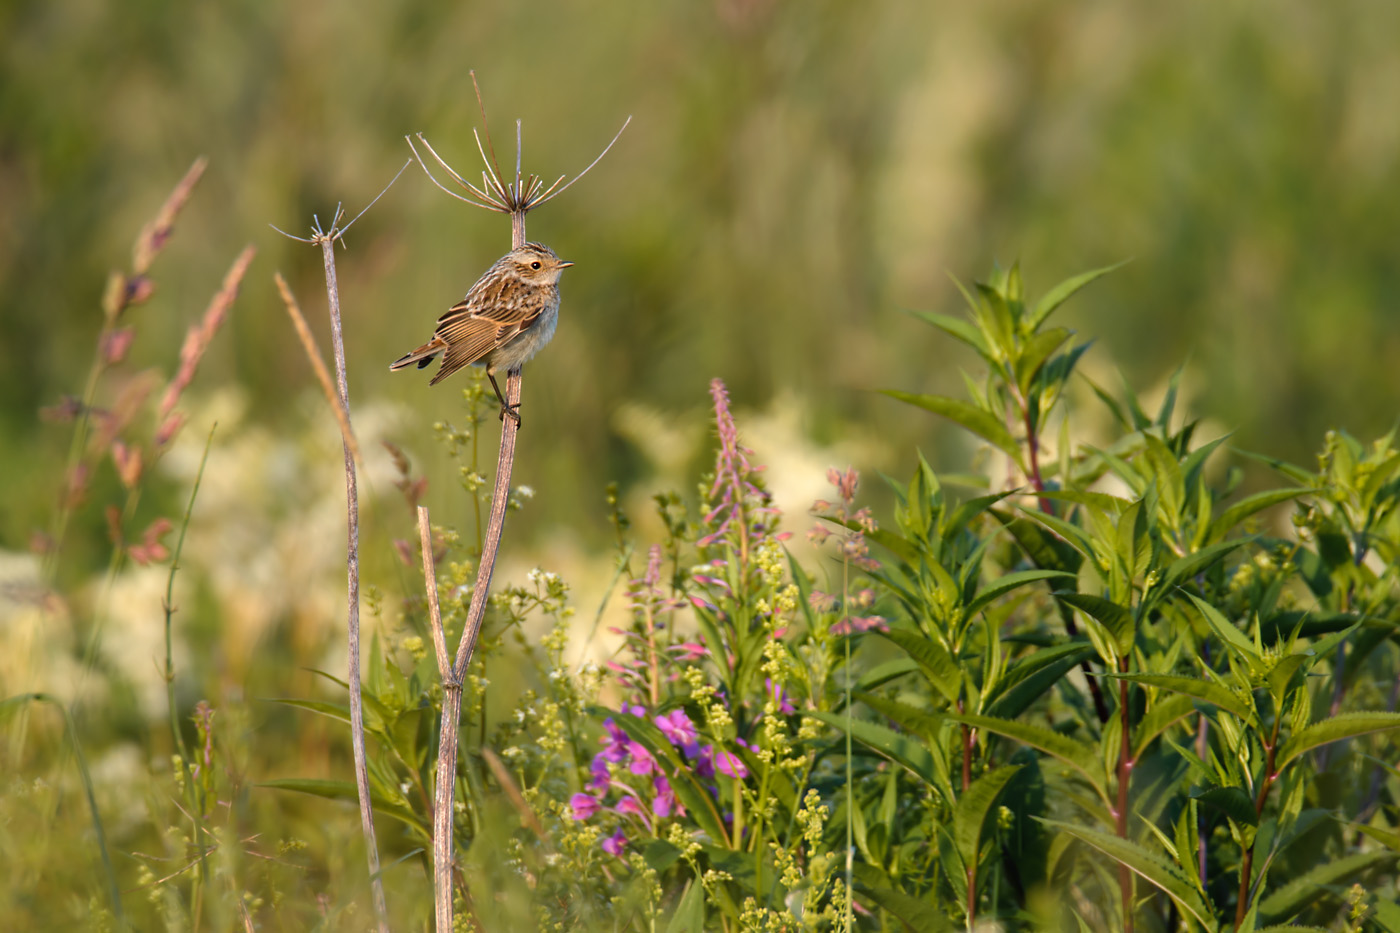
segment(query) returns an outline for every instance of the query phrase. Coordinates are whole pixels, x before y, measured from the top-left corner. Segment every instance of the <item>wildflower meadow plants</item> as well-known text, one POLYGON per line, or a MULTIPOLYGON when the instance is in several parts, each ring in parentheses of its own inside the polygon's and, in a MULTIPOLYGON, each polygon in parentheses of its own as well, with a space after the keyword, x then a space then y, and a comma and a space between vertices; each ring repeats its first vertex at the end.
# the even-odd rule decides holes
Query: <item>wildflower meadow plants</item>
MULTIPOLYGON (((1400 753, 1400 454, 1393 433, 1369 443, 1330 431, 1314 469, 1232 448, 1177 412, 1179 372, 1152 414, 1131 391, 1109 392, 1078 370, 1087 345, 1050 321, 1059 306, 1105 270, 1071 279, 1030 305, 1014 268, 967 292, 971 316, 919 315, 975 352, 986 372, 961 399, 890 389, 891 398, 953 421, 985 442, 980 475, 941 473, 912 453, 905 481, 886 477, 888 516, 868 504, 870 481, 849 465, 829 470, 830 493, 801 518, 780 514, 722 381, 711 382, 714 464, 692 494, 656 495, 661 540, 637 541, 611 490, 619 613, 607 656, 582 640, 568 580, 542 567, 490 593, 476 650, 459 683, 446 684, 433 661, 431 611, 453 639, 469 625, 491 484, 478 468, 478 439, 497 411, 479 373, 464 386, 465 420, 435 426, 458 471, 471 527, 418 529, 440 603, 364 590, 375 625, 363 681, 369 794, 383 825, 385 885, 425 892, 432 877, 441 715, 447 689, 460 690, 462 733, 451 786, 451 892, 455 929, 800 931, 895 930, 1399 931, 1400 753), (1084 405, 1107 413, 1109 433, 1087 434, 1084 405)), ((169 826, 158 826, 165 851, 128 872, 98 818, 100 787, 73 741, 105 867, 91 911, 101 922, 323 928, 366 923, 361 890, 314 881, 336 857, 262 826, 251 802, 358 798, 353 780, 252 775, 238 766, 247 716, 236 706, 196 705, 190 725, 177 721, 172 691, 169 826)), ((120 482, 148 474, 173 413, 161 405, 151 447, 103 439, 120 482)), ((413 514, 429 481, 394 447, 395 484, 413 514)), ((320 697, 277 700, 281 710, 349 722, 348 704, 320 697)), ((133 562, 166 560, 158 533, 122 545, 133 562)), ((416 567, 406 521, 381 549, 416 567)), ((397 914, 423 923, 425 898, 403 898, 397 914)), ((12 713, 51 698, 33 693, 5 701, 12 713)), ((518 487, 507 508, 526 508, 530 491, 518 487)), ((340 848, 357 834, 346 808, 340 848)), ((348 683, 319 673, 334 694, 348 683)))
POLYGON ((973 317, 923 316, 979 353, 989 370, 968 401, 892 390, 890 396, 957 421, 1005 457, 1005 471, 962 496, 919 456, 907 484, 890 480, 894 519, 884 525, 860 502, 857 472, 832 469, 833 497, 814 504, 816 565, 802 566, 737 426, 724 385, 712 383, 717 455, 691 514, 674 494, 657 498, 667 532, 628 587, 631 621, 590 695, 597 740, 550 811, 591 847, 587 861, 618 928, 686 930, 979 929, 1263 930, 1267 928, 1400 929, 1395 903, 1400 801, 1396 566, 1400 459, 1389 436, 1369 445, 1333 432, 1315 472, 1197 438, 1197 423, 1176 416, 1177 374, 1153 416, 1130 391, 1119 398, 1077 373, 1086 346, 1047 322, 1058 306, 1105 270, 1074 278, 1031 307, 1014 269, 968 293, 973 317), (1075 404, 1105 405, 1116 435, 1093 442, 1079 434, 1075 404), (1218 465, 1231 455, 1284 476, 1287 485, 1241 493, 1243 471, 1218 465))

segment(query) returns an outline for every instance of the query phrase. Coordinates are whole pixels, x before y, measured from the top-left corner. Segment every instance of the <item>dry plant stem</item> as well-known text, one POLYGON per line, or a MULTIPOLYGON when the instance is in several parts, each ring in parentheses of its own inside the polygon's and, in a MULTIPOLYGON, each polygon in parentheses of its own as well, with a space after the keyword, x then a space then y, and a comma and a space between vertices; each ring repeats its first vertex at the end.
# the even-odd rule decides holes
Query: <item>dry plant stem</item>
POLYGON ((275 281, 298 336, 319 383, 336 416, 344 445, 348 447, 356 463, 364 464, 350 424, 348 413, 315 344, 314 338, 296 300, 281 272, 275 274, 275 281))
MULTIPOLYGON (((357 483, 354 453, 347 435, 343 442, 347 497, 348 667, 349 700, 356 781, 374 907, 380 933, 388 933, 387 910, 380 869, 368 778, 364 737, 364 717, 361 691, 358 546, 359 526, 357 483)), ((332 330, 332 340, 340 402, 349 426, 349 410, 345 359, 334 254, 336 232, 333 225, 331 234, 318 238, 322 252, 332 330)))
POLYGON ((432 544, 428 508, 418 505, 417 513, 421 553, 429 611, 431 635, 443 691, 443 708, 433 803, 433 857, 436 931, 450 933, 452 926, 452 862, 458 722, 460 713, 461 683, 453 678, 441 617, 432 544))
MULTIPOLYGON (((434 798, 434 875, 436 928, 439 933, 451 933, 453 924, 452 893, 453 815, 460 729, 462 684, 476 644, 484 614, 503 530, 519 423, 512 418, 503 418, 496 479, 472 600, 453 663, 448 668, 447 651, 438 605, 426 509, 419 507, 419 527, 435 647, 444 688, 434 798)), ((507 405, 517 409, 521 399, 521 372, 517 369, 508 372, 505 394, 507 405)), ((513 249, 523 245, 525 232, 523 215, 512 215, 513 249)))

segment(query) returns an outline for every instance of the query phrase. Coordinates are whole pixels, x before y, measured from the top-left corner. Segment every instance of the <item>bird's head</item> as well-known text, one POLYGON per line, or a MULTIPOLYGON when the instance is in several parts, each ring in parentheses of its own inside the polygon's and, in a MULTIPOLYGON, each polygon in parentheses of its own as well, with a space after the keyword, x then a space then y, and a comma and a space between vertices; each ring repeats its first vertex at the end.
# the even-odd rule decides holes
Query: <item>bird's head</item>
POLYGON ((563 270, 575 264, 562 260, 549 248, 541 244, 528 243, 523 246, 510 252, 506 258, 520 277, 528 283, 540 285, 554 285, 558 282, 563 270))

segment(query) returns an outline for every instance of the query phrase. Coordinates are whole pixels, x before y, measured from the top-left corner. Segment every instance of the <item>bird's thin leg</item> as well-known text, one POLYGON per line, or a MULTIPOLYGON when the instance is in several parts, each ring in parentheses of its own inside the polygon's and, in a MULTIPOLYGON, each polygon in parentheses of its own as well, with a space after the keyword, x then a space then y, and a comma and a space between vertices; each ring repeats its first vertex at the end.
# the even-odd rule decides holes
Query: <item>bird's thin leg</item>
POLYGON ((519 428, 522 425, 521 418, 518 410, 519 404, 512 406, 508 404, 497 383, 493 375, 488 371, 487 375, 492 385, 501 407, 499 419, 503 420, 506 415, 510 415, 514 420, 519 428))

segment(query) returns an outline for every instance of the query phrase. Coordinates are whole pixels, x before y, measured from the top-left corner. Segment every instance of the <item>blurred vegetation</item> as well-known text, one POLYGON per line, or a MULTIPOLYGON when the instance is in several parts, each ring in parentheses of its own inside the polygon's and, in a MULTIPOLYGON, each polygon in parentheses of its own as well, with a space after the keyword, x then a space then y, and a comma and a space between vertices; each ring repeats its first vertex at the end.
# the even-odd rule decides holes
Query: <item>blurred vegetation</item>
MULTIPOLYGON (((343 512, 338 439, 271 281, 283 270, 327 347, 319 255, 274 233, 368 203, 409 155, 402 136, 419 130, 466 175, 475 163, 475 69, 503 152, 516 117, 524 121, 525 169, 551 177, 583 168, 630 113, 633 125, 589 178, 530 219, 530 234, 572 261, 557 340, 528 368, 517 480, 538 491, 506 533, 506 574, 543 562, 576 583, 583 613, 592 614, 612 572, 602 487, 616 479, 629 506, 662 487, 686 489, 703 457, 705 384, 723 377, 790 512, 835 463, 904 470, 915 445, 938 467, 967 464, 969 439, 869 389, 958 395, 967 358, 901 310, 957 311, 954 283, 1018 259, 1033 273, 1032 293, 1078 270, 1133 259, 1066 308, 1056 321, 1102 339, 1081 367, 1111 388, 1114 364, 1154 402, 1183 358, 1182 405, 1210 415, 1243 446, 1309 464, 1329 426, 1374 438, 1395 420, 1390 360, 1400 357, 1396 242, 1400 242, 1400 69, 1394 54, 1400 6, 1351 0, 1325 5, 1186 2, 1152 9, 1111 4, 724 1, 693 3, 124 4, 64 0, 0 4, 0 505, 0 694, 49 689, 74 707, 121 853, 142 849, 180 820, 170 801, 136 791, 171 748, 150 729, 167 715, 157 668, 166 567, 108 569, 106 505, 125 493, 109 464, 97 471, 49 581, 26 553, 35 534, 52 528, 72 426, 41 421, 39 410, 81 393, 100 328, 103 285, 170 189, 199 154, 210 166, 152 274, 158 288, 129 318, 137 333, 118 388, 145 369, 174 373, 183 339, 245 243, 259 252, 187 398, 190 420, 131 512, 133 533, 183 509, 210 424, 220 422, 176 591, 180 719, 192 744, 194 703, 208 697, 220 711, 230 832, 279 824, 321 856, 312 882, 362 871, 352 820, 326 819, 327 807, 249 791, 268 776, 348 774, 342 730, 249 700, 325 690, 308 668, 343 671, 343 512), (34 595, 40 582, 58 582, 59 605, 34 595)), ((473 511, 436 424, 465 420, 461 388, 386 370, 509 244, 506 223, 443 196, 413 167, 352 232, 340 266, 353 415, 368 455, 364 559, 372 612, 386 631, 399 623, 398 599, 421 585, 392 546, 412 531, 382 439, 404 448, 437 520, 470 535, 473 511)), ((0 912, 69 923, 87 907, 62 878, 75 853, 47 835, 88 832, 59 716, 35 711, 4 741, 6 865, 25 864, 0 912)), ((97 861, 83 869, 101 900, 97 861)))
MULTIPOLYGON (((923 425, 865 388, 947 391, 958 384, 955 362, 898 310, 955 308, 950 280, 1018 259, 1049 281, 1129 257, 1133 263, 1073 310, 1067 322, 1099 334, 1136 384, 1151 384, 1189 357, 1188 390, 1248 444, 1267 438, 1280 455, 1302 458, 1338 412, 1362 436, 1389 426, 1386 360, 1400 353, 1399 272, 1392 258, 1400 209, 1400 76, 1393 53, 1400 11, 1388 3, 1176 4, 1149 12, 1113 3, 782 3, 766 0, 671 4, 397 3, 388 6, 59 2, 4 4, 0 99, 0 399, 0 445, 33 454, 5 459, 5 487, 33 490, 59 440, 32 416, 80 381, 102 278, 175 178, 202 152, 212 167, 169 257, 135 352, 142 361, 169 360, 208 283, 249 239, 262 249, 213 377, 248 392, 254 419, 295 430, 285 399, 311 384, 270 282, 280 267, 307 302, 320 291, 318 257, 267 228, 300 229, 341 202, 358 211, 408 156, 402 135, 421 130, 460 167, 472 163, 476 110, 467 70, 477 70, 500 137, 524 120, 527 167, 546 175, 578 170, 631 113, 634 125, 588 181, 532 219, 530 232, 572 260, 559 339, 530 371, 531 428, 560 444, 522 444, 521 479, 551 490, 533 522, 581 521, 607 480, 636 481, 652 468, 617 414, 625 400, 698 419, 697 392, 715 374, 756 409, 786 391, 801 399, 803 432, 828 441, 852 423, 934 447, 923 425)), ((413 407, 399 438, 409 445, 461 402, 386 369, 509 243, 501 219, 465 209, 410 173, 354 232, 343 270, 353 399, 392 398, 413 407)), ((0 533, 11 548, 23 544, 45 499, 8 507, 0 533)))

